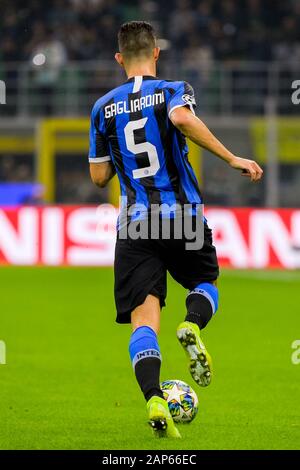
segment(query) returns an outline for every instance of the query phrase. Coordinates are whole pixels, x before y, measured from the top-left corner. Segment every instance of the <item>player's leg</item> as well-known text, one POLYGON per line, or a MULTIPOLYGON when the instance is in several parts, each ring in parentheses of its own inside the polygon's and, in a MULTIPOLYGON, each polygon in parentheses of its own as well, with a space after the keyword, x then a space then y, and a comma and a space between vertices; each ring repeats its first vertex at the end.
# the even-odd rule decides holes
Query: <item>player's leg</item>
POLYGON ((147 402, 153 396, 164 397, 160 388, 160 378, 161 356, 157 336, 159 330, 160 316, 160 303, 158 298, 152 295, 148 295, 143 304, 134 309, 131 315, 131 322, 133 332, 130 339, 129 350, 132 363, 137 381, 147 402))
POLYGON ((148 326, 154 330, 158 335, 160 327, 160 314, 161 310, 159 298, 155 295, 149 294, 146 298, 143 304, 135 308, 131 314, 131 320, 132 330, 134 331, 138 328, 142 326, 148 326))
POLYGON ((194 380, 201 386, 206 386, 210 384, 212 376, 212 362, 209 354, 200 335, 200 330, 204 329, 212 317, 216 313, 218 306, 218 290, 215 282, 204 282, 198 284, 195 288, 190 291, 186 300, 187 314, 184 322, 179 325, 177 329, 177 337, 188 355, 189 361, 189 370, 194 380))
POLYGON ((186 321, 195 323, 199 328, 201 330, 205 328, 213 316, 216 312, 218 308, 219 298, 218 294, 217 281, 199 283, 196 287, 189 292, 186 299, 186 304, 187 312, 185 320, 186 321))
POLYGON ((213 245, 211 231, 205 223, 204 228, 204 240, 202 248, 198 250, 186 250, 186 243, 184 239, 176 240, 172 240, 164 246, 164 251, 167 256, 166 264, 169 271, 176 281, 189 290, 189 293, 186 300, 187 314, 184 322, 179 325, 177 329, 177 336, 185 350, 189 358, 189 369, 192 376, 197 383, 202 386, 206 386, 210 384, 212 373, 212 368, 211 359, 200 336, 200 332, 208 323, 218 308, 218 293, 216 282, 219 273, 218 264, 215 247, 213 245), (176 256, 172 255, 176 252, 176 256))
POLYGON ((160 319, 160 310, 163 305, 166 294, 166 268, 156 253, 149 240, 123 240, 117 239, 115 258, 115 297, 118 323, 132 323, 133 331, 130 340, 129 350, 135 374, 138 382, 147 402, 147 408, 150 424, 158 435, 180 437, 169 412, 167 403, 162 397, 159 378, 161 361, 160 352, 157 337, 160 319))
POLYGON ((156 296, 149 294, 141 305, 134 309, 131 315, 131 320, 133 332, 130 341, 129 350, 132 363, 137 381, 147 402, 147 407, 150 425, 153 429, 154 433, 162 437, 165 435, 169 437, 181 437, 174 423, 169 411, 167 402, 164 400, 162 392, 160 388, 160 378, 161 356, 157 336, 159 330, 160 316, 160 301, 156 296))

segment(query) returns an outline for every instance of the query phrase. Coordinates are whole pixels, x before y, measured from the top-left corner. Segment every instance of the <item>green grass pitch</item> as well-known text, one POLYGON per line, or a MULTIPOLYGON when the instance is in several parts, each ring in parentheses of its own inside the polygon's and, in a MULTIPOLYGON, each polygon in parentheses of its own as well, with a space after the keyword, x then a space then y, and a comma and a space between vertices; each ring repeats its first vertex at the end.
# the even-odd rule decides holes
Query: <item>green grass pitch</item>
MULTIPOLYGON (((200 409, 194 423, 180 426, 183 439, 178 441, 153 438, 146 421, 145 404, 136 384, 128 355, 129 325, 116 325, 113 298, 113 271, 107 268, 0 268, 0 340, 5 340, 7 351, 7 365, 0 365, 0 449, 7 449, 276 449, 297 449, 300 445, 300 404, 299 399, 300 365, 292 365, 292 341, 300 338, 299 306, 300 272, 277 272, 224 271, 219 281, 220 295, 220 310, 202 335, 214 360, 214 376, 212 384, 206 389, 194 387, 199 397, 200 409)), ((184 317, 185 290, 169 279, 167 306, 163 311, 160 341, 163 358, 162 379, 182 379, 194 386, 186 367, 186 358, 176 338, 176 326, 184 317)))

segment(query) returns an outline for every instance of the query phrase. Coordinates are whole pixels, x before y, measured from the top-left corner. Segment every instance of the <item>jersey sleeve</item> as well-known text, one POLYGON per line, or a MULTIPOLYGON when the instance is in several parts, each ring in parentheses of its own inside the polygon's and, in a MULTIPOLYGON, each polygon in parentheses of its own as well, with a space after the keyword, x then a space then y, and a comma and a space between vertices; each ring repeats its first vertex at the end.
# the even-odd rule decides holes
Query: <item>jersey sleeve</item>
POLYGON ((194 90, 190 84, 186 82, 178 82, 178 85, 172 89, 172 93, 168 105, 168 114, 169 118, 174 109, 181 107, 188 106, 195 115, 194 107, 196 107, 196 103, 194 94, 194 90))
POLYGON ((89 163, 101 163, 106 162, 111 160, 108 144, 104 134, 99 128, 99 114, 100 112, 95 105, 92 111, 91 116, 90 128, 89 149, 89 163))

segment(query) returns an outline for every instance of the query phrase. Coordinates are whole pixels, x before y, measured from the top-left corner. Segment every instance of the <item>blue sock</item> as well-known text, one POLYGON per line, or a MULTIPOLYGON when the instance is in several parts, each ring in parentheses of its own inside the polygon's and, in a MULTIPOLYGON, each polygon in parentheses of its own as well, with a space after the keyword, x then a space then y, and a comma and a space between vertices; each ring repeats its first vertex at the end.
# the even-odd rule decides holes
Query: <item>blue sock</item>
POLYGON ((201 330, 204 328, 210 320, 213 314, 215 314, 218 308, 218 290, 216 286, 210 283, 206 282, 207 283, 200 283, 196 288, 189 292, 186 301, 187 310, 187 314, 185 320, 190 321, 197 324, 201 330))
POLYGON ((132 334, 130 339, 129 350, 130 356, 137 380, 144 395, 147 402, 152 396, 156 395, 164 398, 160 386, 160 382, 159 378, 160 374, 161 356, 156 334, 153 329, 147 326, 143 326, 136 329, 132 334))

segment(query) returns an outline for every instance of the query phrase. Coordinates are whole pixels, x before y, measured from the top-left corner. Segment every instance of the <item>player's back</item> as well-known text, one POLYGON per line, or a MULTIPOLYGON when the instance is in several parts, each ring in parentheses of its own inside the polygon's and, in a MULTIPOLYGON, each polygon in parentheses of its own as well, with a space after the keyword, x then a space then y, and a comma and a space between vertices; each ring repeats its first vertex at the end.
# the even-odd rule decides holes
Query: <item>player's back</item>
POLYGON ((181 106, 189 106, 192 111, 195 104, 193 89, 188 83, 163 80, 150 76, 135 76, 111 91, 97 101, 92 112, 89 162, 97 162, 112 161, 120 180, 121 194, 127 197, 127 205, 139 204, 149 209, 151 204, 172 204, 202 203, 201 196, 197 181, 192 168, 188 160, 188 150, 184 136, 174 127, 169 117, 174 109, 181 106))

